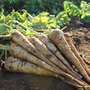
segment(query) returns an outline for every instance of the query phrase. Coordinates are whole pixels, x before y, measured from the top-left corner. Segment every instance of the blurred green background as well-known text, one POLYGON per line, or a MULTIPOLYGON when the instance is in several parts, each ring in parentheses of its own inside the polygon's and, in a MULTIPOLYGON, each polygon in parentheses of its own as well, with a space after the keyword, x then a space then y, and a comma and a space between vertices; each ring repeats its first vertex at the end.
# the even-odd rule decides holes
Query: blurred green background
MULTIPOLYGON (((17 11, 21 11, 23 9, 27 10, 27 12, 28 12, 32 15, 33 14, 37 15, 41 12, 43 11, 48 12, 51 14, 55 14, 55 15, 59 13, 61 11, 63 11, 63 2, 66 0, 0 0, 0 9, 4 8, 5 12, 4 12, 6 15, 10 13, 12 10, 13 9, 15 9, 17 11)), ((77 5, 79 7, 80 6, 80 2, 83 1, 89 2, 90 0, 68 0, 66 1, 70 1, 77 5)))

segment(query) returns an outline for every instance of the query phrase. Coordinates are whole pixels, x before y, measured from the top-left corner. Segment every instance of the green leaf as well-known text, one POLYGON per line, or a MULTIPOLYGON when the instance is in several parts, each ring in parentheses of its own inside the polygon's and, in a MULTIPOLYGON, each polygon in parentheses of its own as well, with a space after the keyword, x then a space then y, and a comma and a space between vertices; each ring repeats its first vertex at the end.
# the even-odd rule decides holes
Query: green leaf
POLYGON ((86 1, 81 1, 81 5, 80 5, 82 13, 83 14, 84 13, 88 13, 90 10, 90 3, 84 2, 86 1))
POLYGON ((47 23, 49 19, 49 17, 45 16, 44 16, 39 19, 41 19, 41 23, 47 23))
POLYGON ((63 17, 65 16, 63 15, 67 15, 65 11, 63 11, 59 13, 56 17, 59 19, 63 17))
POLYGON ((4 31, 8 29, 4 26, 0 26, 0 33, 4 32, 6 32, 4 31))
POLYGON ((88 13, 84 13, 81 17, 81 19, 85 22, 90 24, 90 12, 88 13))
POLYGON ((16 12, 18 20, 21 22, 24 22, 25 20, 19 12, 16 12))
POLYGON ((30 32, 29 30, 26 30, 26 34, 27 36, 31 33, 30 32))
POLYGON ((71 20, 68 16, 66 12, 67 11, 62 11, 64 12, 61 12, 56 16, 57 18, 60 22, 56 23, 61 26, 62 26, 66 24, 67 26, 70 20, 71 22, 71 20))
POLYGON ((48 12, 44 12, 44 11, 40 13, 39 12, 38 16, 45 16, 50 14, 48 12))
POLYGON ((59 25, 62 26, 63 26, 64 18, 61 18, 60 21, 59 25))

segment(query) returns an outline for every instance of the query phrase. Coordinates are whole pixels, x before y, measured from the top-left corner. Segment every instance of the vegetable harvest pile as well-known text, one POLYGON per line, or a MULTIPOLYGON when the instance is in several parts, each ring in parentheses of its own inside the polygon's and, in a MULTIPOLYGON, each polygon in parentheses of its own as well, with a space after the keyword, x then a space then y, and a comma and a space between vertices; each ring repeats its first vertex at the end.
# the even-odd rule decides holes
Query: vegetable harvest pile
POLYGON ((61 30, 57 29, 52 29, 50 32, 49 37, 48 37, 44 34, 39 35, 36 37, 28 37, 24 36, 21 32, 17 31, 13 32, 11 37, 14 42, 14 43, 9 46, 9 53, 13 56, 8 57, 6 61, 5 59, 5 63, 4 65, 5 69, 12 72, 16 72, 29 73, 39 75, 44 75, 56 77, 60 78, 60 79, 69 84, 76 87, 79 90, 90 90, 90 85, 88 84, 89 82, 90 84, 90 79, 89 74, 90 76, 90 71, 88 67, 86 65, 82 59, 79 55, 76 49, 73 44, 68 35, 63 33, 61 30), (82 80, 82 76, 83 77, 85 78, 88 83, 87 84, 86 82, 82 80), (72 66, 74 65, 76 69, 75 70, 72 66), (77 74, 75 71, 77 68, 77 74))
POLYGON ((0 44, 0 62, 4 63, 4 67, 7 71, 13 72, 28 73, 39 75, 43 75, 55 77, 59 78, 66 83, 67 83, 77 88, 77 90, 90 90, 90 71, 85 62, 83 61, 74 45, 68 35, 66 34, 62 31, 64 26, 69 24, 70 20, 71 22, 70 16, 76 16, 80 17, 83 21, 89 24, 90 24, 90 3, 86 3, 85 1, 82 1, 79 8, 71 2, 66 1, 62 4, 64 4, 64 11, 63 11, 56 15, 51 15, 47 12, 42 12, 37 15, 38 16, 29 14, 26 10, 22 9, 21 13, 13 9, 11 13, 7 15, 4 15, 4 11, 3 7, 2 10, 0 13, 0 37, 2 41, 5 40, 11 40, 11 44, 9 45, 4 45, 0 44), (9 53, 12 55, 8 57, 7 56, 7 50, 9 50, 9 53), (5 63, 4 60, 3 58, 2 58, 5 54, 5 63))

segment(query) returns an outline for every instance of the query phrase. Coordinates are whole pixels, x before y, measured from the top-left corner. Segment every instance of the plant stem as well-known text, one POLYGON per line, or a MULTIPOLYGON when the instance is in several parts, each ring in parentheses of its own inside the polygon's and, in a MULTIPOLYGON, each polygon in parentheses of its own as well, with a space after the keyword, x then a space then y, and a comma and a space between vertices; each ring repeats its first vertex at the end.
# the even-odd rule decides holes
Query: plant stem
POLYGON ((10 34, 6 35, 0 35, 0 38, 9 37, 12 35, 10 34))
POLYGON ((0 24, 0 26, 5 26, 11 29, 13 34, 14 31, 13 28, 11 26, 7 25, 4 23, 2 24, 0 24))
POLYGON ((7 46, 0 44, 0 50, 9 50, 9 46, 7 46))

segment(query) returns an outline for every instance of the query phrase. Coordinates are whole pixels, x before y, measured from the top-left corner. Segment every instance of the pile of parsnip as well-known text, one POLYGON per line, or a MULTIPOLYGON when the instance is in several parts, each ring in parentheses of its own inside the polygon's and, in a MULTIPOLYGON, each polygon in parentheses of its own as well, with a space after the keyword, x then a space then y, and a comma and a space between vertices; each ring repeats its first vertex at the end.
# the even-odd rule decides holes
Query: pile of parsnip
POLYGON ((15 43, 12 44, 9 48, 9 53, 13 56, 8 57, 6 61, 5 62, 4 66, 6 70, 13 72, 29 73, 33 74, 42 75, 52 76, 60 78, 63 81, 69 84, 74 86, 79 90, 90 90, 90 85, 88 84, 89 82, 90 84, 90 79, 89 74, 90 76, 90 71, 89 69, 80 56, 77 51, 75 47, 67 34, 65 34, 60 30, 56 29, 52 29, 48 38, 46 35, 42 34, 37 37, 28 37, 28 38, 23 35, 23 34, 18 31, 14 32, 12 35, 12 39, 15 43), (86 82, 81 79, 81 75, 85 79, 88 83, 86 83, 86 82), (76 69, 75 69, 71 66, 75 66, 76 69), (75 70, 77 70, 78 73, 77 74, 75 70))

